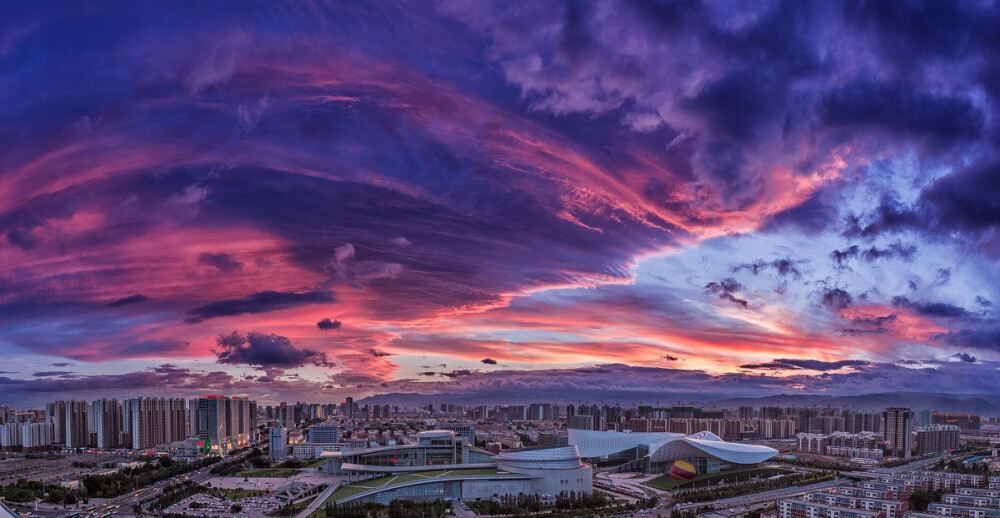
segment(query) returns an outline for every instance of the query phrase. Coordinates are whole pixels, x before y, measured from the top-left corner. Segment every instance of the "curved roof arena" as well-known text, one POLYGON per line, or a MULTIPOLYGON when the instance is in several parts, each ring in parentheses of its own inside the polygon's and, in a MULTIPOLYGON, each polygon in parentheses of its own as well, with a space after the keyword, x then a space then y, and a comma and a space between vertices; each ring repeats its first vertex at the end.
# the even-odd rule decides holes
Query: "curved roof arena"
POLYGON ((650 462, 664 462, 695 457, 709 456, 737 464, 753 464, 767 460, 778 454, 777 450, 766 446, 726 442, 711 432, 705 431, 689 435, 663 432, 639 433, 608 431, 598 431, 569 429, 569 442, 577 446, 581 454, 586 458, 593 458, 614 455, 644 445, 648 445, 650 462))

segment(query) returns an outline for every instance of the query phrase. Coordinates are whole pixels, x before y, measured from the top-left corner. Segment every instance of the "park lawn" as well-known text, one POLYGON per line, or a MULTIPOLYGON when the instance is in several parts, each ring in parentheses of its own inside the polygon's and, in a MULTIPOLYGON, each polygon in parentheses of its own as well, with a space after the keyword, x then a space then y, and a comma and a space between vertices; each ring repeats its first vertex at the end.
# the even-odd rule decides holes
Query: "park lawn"
POLYGON ((697 487, 706 487, 710 485, 718 485, 720 480, 726 479, 727 483, 732 482, 735 477, 741 481, 746 481, 755 476, 759 479, 770 477, 779 474, 791 473, 785 470, 770 468, 754 468, 752 469, 742 470, 702 475, 697 476, 691 480, 679 481, 671 479, 668 475, 664 475, 643 483, 643 485, 658 489, 667 491, 677 489, 687 489, 697 487))

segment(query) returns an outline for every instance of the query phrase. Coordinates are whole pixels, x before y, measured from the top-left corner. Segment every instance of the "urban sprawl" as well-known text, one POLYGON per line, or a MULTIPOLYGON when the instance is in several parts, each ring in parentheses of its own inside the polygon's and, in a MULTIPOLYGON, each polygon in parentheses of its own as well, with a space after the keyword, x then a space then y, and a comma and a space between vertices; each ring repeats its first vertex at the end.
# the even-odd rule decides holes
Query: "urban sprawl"
POLYGON ((355 402, 261 405, 245 397, 209 395, 196 398, 145 398, 53 401, 42 408, 15 409, 0 404, 0 517, 25 516, 52 518, 131 516, 342 517, 375 518, 461 516, 631 516, 699 518, 1000 518, 1000 418, 889 406, 879 411, 848 408, 763 406, 707 409, 689 405, 535 404, 487 406, 436 404, 416 408, 355 402))

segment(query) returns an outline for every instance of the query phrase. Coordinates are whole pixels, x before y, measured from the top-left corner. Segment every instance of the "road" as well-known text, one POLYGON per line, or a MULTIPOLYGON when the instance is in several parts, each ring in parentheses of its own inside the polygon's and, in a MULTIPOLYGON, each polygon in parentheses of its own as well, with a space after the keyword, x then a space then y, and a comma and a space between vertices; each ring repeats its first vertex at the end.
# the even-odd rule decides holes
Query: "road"
POLYGON ((748 506, 774 501, 778 499, 791 497, 833 487, 850 484, 850 479, 841 478, 803 486, 798 486, 745 495, 713 501, 685 503, 675 506, 680 510, 684 510, 707 506, 711 506, 717 509, 724 509, 748 506))
POLYGON ((327 488, 314 499, 312 503, 294 518, 306 518, 311 515, 314 511, 318 510, 323 504, 336 490, 341 484, 335 482, 330 484, 327 488))
MULTIPOLYGON (((186 480, 192 480, 196 484, 201 484, 214 476, 210 471, 217 463, 199 469, 172 477, 139 489, 141 502, 151 501, 161 496, 165 486, 180 483, 186 480)), ((109 499, 99 506, 103 509, 108 506, 119 506, 113 513, 114 516, 134 516, 135 514, 132 510, 133 501, 137 491, 129 491, 117 497, 109 499)), ((243 459, 250 452, 243 452, 237 456, 223 458, 220 462, 243 459)), ((54 516, 54 518, 66 518, 81 509, 73 509, 54 516)))
POLYGON ((942 454, 942 455, 919 461, 918 461, 887 469, 886 471, 896 473, 914 469, 919 469, 923 467, 937 462, 941 460, 950 458, 951 456, 947 454, 942 454))

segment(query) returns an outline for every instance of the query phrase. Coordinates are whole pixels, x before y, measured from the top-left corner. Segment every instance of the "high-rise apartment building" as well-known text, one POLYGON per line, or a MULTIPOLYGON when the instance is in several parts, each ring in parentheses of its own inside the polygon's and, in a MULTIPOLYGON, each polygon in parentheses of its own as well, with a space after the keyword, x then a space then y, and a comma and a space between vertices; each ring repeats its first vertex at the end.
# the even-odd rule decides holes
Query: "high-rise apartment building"
POLYGON ((65 444, 65 434, 66 430, 65 421, 65 401, 58 401, 46 404, 46 417, 51 420, 53 424, 53 442, 57 444, 65 444))
POLYGON ((595 421, 593 415, 576 415, 567 418, 567 428, 571 429, 588 430, 595 430, 595 421))
POLYGON ((197 413, 199 437, 205 441, 205 448, 216 451, 227 451, 257 442, 257 414, 256 402, 244 397, 236 397, 232 398, 215 395, 210 395, 198 399, 192 404, 197 404, 197 413))
POLYGON ((911 422, 912 418, 912 413, 911 409, 902 407, 888 407, 883 412, 883 432, 886 442, 887 451, 893 456, 907 458, 911 456, 912 444, 911 422))
POLYGON ((64 409, 64 417, 63 421, 65 432, 65 446, 68 448, 80 448, 89 446, 88 413, 88 403, 85 401, 63 401, 64 409))
POLYGON ((959 440, 960 428, 956 425, 948 425, 938 424, 917 428, 916 439, 917 454, 921 456, 933 453, 937 453, 959 449, 959 440))
POLYGON ((958 426, 961 431, 972 431, 981 429, 981 419, 979 415, 971 414, 958 414, 936 413, 931 416, 931 424, 950 425, 958 426))
POLYGON ((21 434, 22 446, 22 451, 39 451, 49 449, 53 441, 53 425, 51 421, 43 421, 45 422, 23 423, 20 424, 22 430, 21 434))
POLYGON ((98 448, 111 449, 123 447, 122 419, 121 404, 115 399, 99 399, 91 403, 89 411, 90 419, 93 424, 95 439, 94 443, 98 448))
POLYGON ((186 403, 184 399, 170 398, 136 398, 125 401, 123 408, 123 415, 129 422, 128 431, 131 442, 130 447, 134 449, 149 449, 158 445, 185 439, 187 435, 186 413, 186 403))

